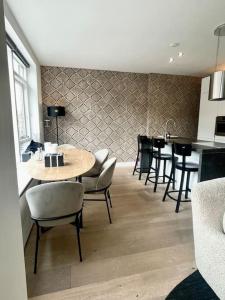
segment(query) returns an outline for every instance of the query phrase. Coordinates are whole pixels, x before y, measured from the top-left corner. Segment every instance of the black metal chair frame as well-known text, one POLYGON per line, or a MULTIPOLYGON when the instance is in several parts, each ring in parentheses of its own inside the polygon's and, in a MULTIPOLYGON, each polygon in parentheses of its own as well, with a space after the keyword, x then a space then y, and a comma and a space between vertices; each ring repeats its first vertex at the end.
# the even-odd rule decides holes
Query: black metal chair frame
POLYGON ((177 160, 174 154, 175 154, 174 143, 172 146, 172 162, 174 171, 174 173, 176 169, 180 170, 182 172, 181 175, 180 187, 177 191, 173 185, 173 190, 169 190, 170 185, 172 181, 172 169, 171 167, 171 172, 170 174, 168 183, 162 201, 164 202, 167 196, 171 199, 177 202, 175 212, 178 213, 179 211, 181 201, 182 202, 191 202, 190 198, 189 200, 188 197, 188 192, 191 192, 191 189, 189 187, 190 180, 190 176, 191 172, 197 172, 197 170, 187 170, 186 167, 186 157, 191 155, 187 155, 177 154, 178 155, 182 155, 182 167, 179 167, 179 168, 176 166, 177 160), (184 190, 183 188, 185 173, 187 172, 186 188, 184 190), (170 194, 174 194, 172 193, 178 193, 178 197, 176 198, 175 198, 170 194), (183 191, 184 193, 185 191, 185 199, 181 199, 183 191))
POLYGON ((84 201, 105 201, 106 203, 106 204, 108 215, 109 221, 111 225, 112 223, 112 221, 110 211, 109 204, 111 208, 112 208, 112 204, 111 197, 109 189, 111 185, 110 183, 110 185, 103 189, 102 189, 87 191, 83 194, 102 194, 103 191, 103 193, 105 198, 103 199, 95 199, 85 198, 84 201), (109 203, 108 202, 109 200, 109 203))
MULTIPOLYGON (((138 151, 136 159, 135 164, 133 171, 133 176, 135 173, 135 172, 139 173, 139 180, 141 180, 141 177, 143 173, 148 173, 149 169, 151 166, 151 164, 148 165, 148 167, 144 168, 140 165, 140 167, 137 167, 139 160, 141 164, 141 158, 143 157, 139 157, 143 154, 151 155, 152 151, 153 153, 153 149, 152 147, 148 149, 149 148, 143 148, 142 150, 142 144, 141 139, 145 139, 151 142, 151 139, 146 136, 144 136, 138 135, 138 151)), ((151 146, 151 143, 149 143, 149 146, 151 146)))
POLYGON ((74 223, 72 224, 76 226, 77 238, 79 253, 80 262, 82 262, 83 259, 82 258, 81 248, 80 237, 81 219, 82 215, 82 208, 80 211, 67 215, 57 217, 45 218, 37 218, 31 217, 31 219, 35 222, 37 230, 36 237, 35 255, 34 268, 34 274, 36 274, 37 270, 37 263, 39 246, 40 234, 40 228, 42 228, 42 226, 40 226, 38 222, 53 221, 54 221, 71 217, 75 216, 75 223, 74 223))
MULTIPOLYGON (((172 161, 172 154, 171 157, 163 157, 163 155, 161 155, 161 148, 164 148, 162 147, 158 147, 156 153, 153 153, 151 164, 153 161, 153 157, 155 160, 155 167, 154 169, 151 165, 145 181, 145 184, 146 186, 148 181, 154 183, 154 192, 156 192, 157 186, 159 184, 165 184, 169 182, 170 176, 166 175, 166 162, 168 161, 172 161), (163 166, 163 175, 159 175, 160 169, 161 160, 163 160, 164 165, 163 166), (162 182, 159 182, 159 178, 163 178, 162 182), (155 176, 151 176, 149 175, 153 173, 155 173, 155 176), (166 177, 169 180, 167 181, 166 182, 166 177)), ((172 163, 171 171, 172 169, 173 179, 173 186, 175 186, 175 171, 172 163)), ((166 144, 165 140, 164 143, 166 144)))

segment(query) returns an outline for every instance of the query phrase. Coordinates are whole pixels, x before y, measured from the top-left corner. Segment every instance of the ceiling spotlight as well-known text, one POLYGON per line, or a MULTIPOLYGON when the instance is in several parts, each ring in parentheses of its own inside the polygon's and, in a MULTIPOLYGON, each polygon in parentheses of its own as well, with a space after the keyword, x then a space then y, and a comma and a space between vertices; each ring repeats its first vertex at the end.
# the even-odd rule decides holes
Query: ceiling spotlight
POLYGON ((184 55, 183 52, 179 52, 178 55, 180 57, 182 57, 184 55))
POLYGON ((175 43, 170 43, 169 46, 172 47, 177 47, 181 44, 177 42, 173 42, 175 43))
POLYGON ((170 57, 169 62, 169 63, 173 63, 174 62, 174 58, 170 57))

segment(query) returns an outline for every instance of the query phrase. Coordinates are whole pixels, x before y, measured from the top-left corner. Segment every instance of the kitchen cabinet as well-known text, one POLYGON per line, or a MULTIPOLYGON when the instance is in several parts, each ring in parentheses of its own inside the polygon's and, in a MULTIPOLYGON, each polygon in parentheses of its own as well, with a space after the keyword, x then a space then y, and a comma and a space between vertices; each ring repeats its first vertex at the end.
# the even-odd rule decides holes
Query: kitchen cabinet
MULTIPOLYGON (((198 135, 198 139, 203 140, 213 141, 214 140, 216 116, 217 116, 219 112, 220 114, 218 104, 223 102, 213 101, 209 101, 208 98, 209 89, 210 77, 206 77, 202 79, 201 93, 200 104, 199 114, 198 135)), ((223 110, 223 114, 225 115, 225 102, 221 105, 220 109, 223 110)))

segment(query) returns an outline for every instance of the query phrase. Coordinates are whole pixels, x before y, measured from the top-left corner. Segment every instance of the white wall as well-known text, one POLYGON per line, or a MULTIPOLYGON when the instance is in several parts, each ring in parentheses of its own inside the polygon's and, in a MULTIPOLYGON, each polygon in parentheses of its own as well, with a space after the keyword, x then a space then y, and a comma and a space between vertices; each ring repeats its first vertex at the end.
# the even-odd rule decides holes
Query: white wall
POLYGON ((215 127, 216 117, 219 116, 224 116, 225 114, 225 101, 209 101, 208 98, 209 92, 210 78, 209 76, 202 79, 201 91, 200 104, 199 114, 198 133, 198 139, 201 140, 212 141, 221 142, 225 143, 225 137, 223 136, 216 136, 215 133, 215 127))
POLYGON ((0 231, 0 299, 9 300, 23 300, 27 299, 25 272, 23 248, 21 225, 19 205, 19 200, 17 194, 17 183, 15 157, 13 133, 11 106, 9 83, 7 59, 5 40, 5 34, 3 8, 2 0, 0 0, 0 83, 0 101, 1 105, 0 116, 0 139, 1 143, 0 152, 0 231))

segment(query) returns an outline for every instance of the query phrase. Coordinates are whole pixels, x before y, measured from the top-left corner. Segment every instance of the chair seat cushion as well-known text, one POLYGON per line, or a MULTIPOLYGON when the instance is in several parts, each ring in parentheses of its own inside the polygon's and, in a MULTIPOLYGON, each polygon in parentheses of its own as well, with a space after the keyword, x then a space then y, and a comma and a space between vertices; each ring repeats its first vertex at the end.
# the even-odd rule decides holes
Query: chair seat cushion
MULTIPOLYGON (((184 171, 197 172, 199 167, 199 165, 195 163, 190 162, 186 162, 185 166, 184 171)), ((183 170, 183 164, 181 162, 177 162, 175 167, 180 170, 183 170)))
POLYGON ((172 155, 171 154, 161 153, 160 157, 158 154, 159 153, 154 153, 153 156, 155 158, 160 159, 158 158, 165 160, 171 160, 172 159, 172 155))

